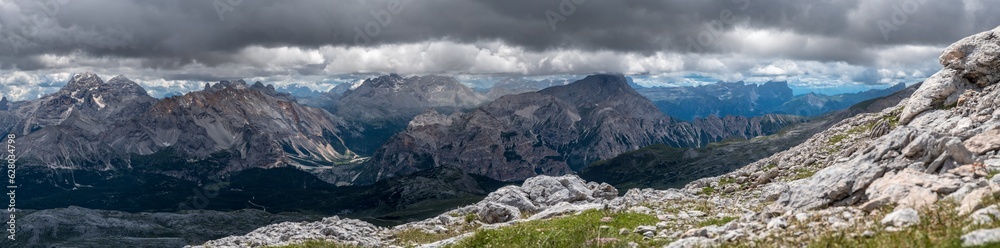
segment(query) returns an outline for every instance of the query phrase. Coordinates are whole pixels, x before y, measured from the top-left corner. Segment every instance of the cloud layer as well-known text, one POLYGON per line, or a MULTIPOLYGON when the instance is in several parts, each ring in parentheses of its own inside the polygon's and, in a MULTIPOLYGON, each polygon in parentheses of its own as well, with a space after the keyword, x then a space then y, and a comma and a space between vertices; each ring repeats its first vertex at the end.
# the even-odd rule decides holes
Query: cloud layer
POLYGON ((310 84, 319 89, 332 78, 358 73, 451 74, 489 75, 494 74, 550 75, 613 72, 641 75, 659 75, 666 79, 695 74, 716 79, 782 78, 818 84, 878 84, 918 80, 937 70, 936 57, 944 46, 962 37, 1000 25, 1000 2, 980 0, 944 1, 912 0, 831 1, 749 0, 692 1, 682 0, 572 0, 550 1, 524 0, 491 1, 483 0, 395 0, 285 1, 205 0, 169 1, 122 0, 101 1, 93 0, 0 0, 0 87, 16 98, 30 98, 30 93, 13 93, 15 86, 69 77, 67 73, 85 70, 124 75, 143 81, 155 81, 169 89, 187 89, 177 85, 235 78, 258 78, 280 82, 310 84))

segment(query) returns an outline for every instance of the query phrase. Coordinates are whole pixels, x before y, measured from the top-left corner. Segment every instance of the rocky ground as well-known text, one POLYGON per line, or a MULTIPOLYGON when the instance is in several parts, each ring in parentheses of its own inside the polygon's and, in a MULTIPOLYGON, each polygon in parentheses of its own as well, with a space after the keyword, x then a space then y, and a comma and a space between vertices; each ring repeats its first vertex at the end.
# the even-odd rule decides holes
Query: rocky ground
POLYGON ((523 185, 501 188, 477 204, 452 210, 435 218, 385 229, 361 222, 333 217, 314 223, 285 223, 264 227, 248 234, 207 242, 204 247, 235 247, 294 244, 312 240, 366 247, 404 246, 475 246, 477 240, 497 240, 493 246, 545 245, 562 237, 580 237, 566 234, 552 234, 553 239, 529 240, 525 243, 501 242, 508 235, 532 236, 537 232, 545 233, 544 228, 512 233, 520 227, 577 218, 600 210, 608 216, 590 220, 598 230, 575 245, 698 247, 704 246, 792 247, 799 246, 935 247, 944 246, 978 246, 1000 242, 1000 208, 997 197, 1000 190, 1000 112, 995 111, 1000 102, 1000 34, 999 28, 966 38, 948 47, 940 58, 943 70, 929 78, 910 98, 880 112, 849 118, 814 136, 802 144, 722 176, 697 180, 680 189, 661 190, 633 189, 618 198, 617 190, 609 185, 583 181, 575 176, 530 178, 523 185), (654 222, 603 232, 620 216, 614 213, 636 213, 656 218, 654 222), (425 239, 412 239, 414 231, 425 234, 425 239))

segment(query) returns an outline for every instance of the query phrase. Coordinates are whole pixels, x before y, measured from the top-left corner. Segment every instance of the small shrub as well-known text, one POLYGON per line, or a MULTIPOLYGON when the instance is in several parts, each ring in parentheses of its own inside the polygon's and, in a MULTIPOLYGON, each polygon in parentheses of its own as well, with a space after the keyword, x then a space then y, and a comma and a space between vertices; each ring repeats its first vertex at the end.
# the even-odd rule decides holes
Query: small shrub
POLYGON ((829 138, 828 143, 830 145, 834 145, 844 140, 848 137, 846 134, 838 134, 829 138))
MULTIPOLYGON (((881 226, 874 228, 875 235, 871 237, 854 236, 850 233, 860 233, 860 230, 846 230, 835 232, 830 232, 822 235, 810 243, 808 247, 962 247, 961 236, 969 230, 984 228, 997 228, 1000 224, 996 222, 983 226, 972 225, 965 216, 959 215, 953 202, 942 201, 921 211, 921 220, 919 224, 898 231, 892 232, 886 230, 881 226)), ((998 247, 1000 244, 991 244, 987 247, 998 247)), ((874 216, 874 219, 880 219, 884 216, 874 216)))
POLYGON ((721 186, 727 185, 735 182, 736 180, 733 178, 724 177, 719 179, 718 185, 721 186))
POLYGON ((807 178, 812 176, 817 172, 814 170, 807 169, 805 168, 800 168, 802 169, 798 169, 794 172, 796 173, 792 179, 797 180, 807 178))
POLYGON ((473 213, 468 213, 470 214, 466 214, 464 218, 465 222, 468 224, 474 223, 475 221, 478 217, 477 215, 473 213))
POLYGON ((716 190, 712 187, 708 186, 704 187, 703 186, 701 193, 704 195, 710 195, 714 193, 715 191, 716 190))

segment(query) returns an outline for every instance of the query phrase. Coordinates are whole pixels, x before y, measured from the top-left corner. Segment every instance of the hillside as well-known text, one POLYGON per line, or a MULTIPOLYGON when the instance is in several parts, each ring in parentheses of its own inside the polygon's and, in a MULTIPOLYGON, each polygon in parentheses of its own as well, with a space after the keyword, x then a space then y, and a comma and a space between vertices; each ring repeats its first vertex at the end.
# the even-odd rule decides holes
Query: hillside
POLYGON ((286 223, 260 228, 251 233, 208 242, 207 246, 260 244, 283 245, 314 240, 329 245, 385 246, 430 243, 431 248, 449 244, 459 247, 495 246, 512 247, 540 245, 581 246, 589 245, 690 247, 717 246, 791 247, 795 246, 934 247, 977 246, 1000 243, 999 178, 1000 120, 995 108, 1000 105, 1000 32, 999 28, 960 40, 945 49, 939 60, 945 68, 927 79, 911 97, 881 111, 844 119, 796 146, 719 177, 705 178, 689 183, 682 189, 632 189, 620 197, 611 185, 586 182, 574 176, 531 178, 520 186, 508 186, 495 191, 479 203, 451 211, 436 218, 388 229, 366 227, 366 223, 332 217, 315 223, 286 223), (325 230, 301 233, 288 240, 276 238, 303 230, 325 230))

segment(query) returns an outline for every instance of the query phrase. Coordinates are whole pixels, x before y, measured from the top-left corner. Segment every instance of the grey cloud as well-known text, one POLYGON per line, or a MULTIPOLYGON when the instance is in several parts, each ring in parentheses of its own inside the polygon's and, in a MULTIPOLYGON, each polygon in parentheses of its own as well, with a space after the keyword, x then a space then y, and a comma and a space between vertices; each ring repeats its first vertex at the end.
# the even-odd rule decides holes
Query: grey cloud
MULTIPOLYGON (((220 16, 212 1, 79 0, 62 5, 38 5, 34 1, 18 0, 2 9, 4 29, 17 33, 25 26, 34 26, 38 30, 32 35, 24 35, 28 44, 18 50, 18 54, 63 53, 82 51, 93 56, 141 57, 150 60, 142 66, 157 68, 173 68, 196 61, 210 66, 233 62, 232 53, 250 45, 314 47, 326 45, 356 46, 357 31, 376 24, 379 32, 366 45, 407 43, 443 39, 465 42, 499 40, 536 51, 559 48, 592 49, 647 53, 666 50, 686 52, 690 44, 689 39, 711 29, 705 25, 718 19, 721 12, 729 10, 737 17, 749 17, 748 27, 792 31, 801 35, 838 38, 850 41, 824 51, 813 50, 787 54, 791 58, 861 62, 869 60, 855 55, 868 46, 890 44, 918 44, 941 45, 972 33, 990 28, 1000 23, 1000 17, 993 14, 1000 4, 994 1, 926 1, 884 40, 877 23, 881 21, 892 21, 894 10, 907 1, 919 2, 924 0, 833 1, 749 0, 744 10, 743 0, 697 1, 675 0, 647 0, 633 1, 585 0, 552 31, 546 12, 560 13, 560 5, 571 1, 508 0, 504 1, 478 0, 403 0, 398 14, 391 14, 388 3, 397 0, 287 1, 245 1, 220 16), (390 20, 384 27, 378 23, 379 19, 390 20), (47 19, 49 12, 55 13, 53 22, 47 19)), ((29 61, 8 60, 28 70, 40 66, 29 61)), ((0 51, 10 54, 11 42, 0 39, 0 51)), ((710 45, 704 52, 733 52, 710 45)), ((733 25, 721 26, 723 32, 733 29, 733 25)))
MULTIPOLYGON (((191 83, 195 86, 162 86, 156 91, 169 92, 201 87, 202 82, 246 78, 282 79, 306 83, 346 74, 396 72, 414 74, 499 74, 544 75, 616 72, 658 75, 685 75, 693 72, 708 73, 731 81, 754 75, 752 69, 785 59, 794 64, 824 68, 817 73, 757 75, 763 77, 808 77, 810 85, 832 82, 883 84, 912 78, 891 75, 921 73, 928 75, 937 70, 936 53, 942 47, 962 37, 1000 25, 1000 2, 981 0, 942 1, 924 0, 839 0, 817 1, 785 0, 725 0, 703 1, 677 0, 340 0, 332 1, 310 0, 263 1, 245 0, 231 7, 228 0, 190 0, 168 1, 144 0, 0 0, 0 71, 28 71, 37 74, 88 71, 144 76, 149 79, 191 83), (731 25, 717 25, 722 13, 730 13, 738 22, 731 25), (692 51, 692 42, 710 34, 712 41, 692 51), (559 13, 554 32, 547 13, 559 13), (748 38, 742 32, 756 31, 765 37, 748 38), (404 3, 395 14, 390 4, 395 1, 404 3), (220 3, 227 8, 220 14, 215 6, 220 3), (562 15, 569 6, 574 10, 568 15, 562 15), (886 34, 884 24, 892 24, 886 34)), ((0 89, 8 90, 42 81, 8 77, 0 89)), ((36 90, 21 88, 23 98, 34 95, 36 90)))

